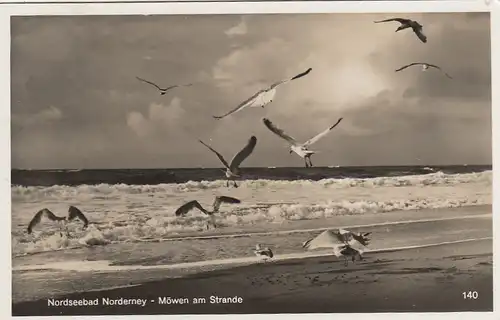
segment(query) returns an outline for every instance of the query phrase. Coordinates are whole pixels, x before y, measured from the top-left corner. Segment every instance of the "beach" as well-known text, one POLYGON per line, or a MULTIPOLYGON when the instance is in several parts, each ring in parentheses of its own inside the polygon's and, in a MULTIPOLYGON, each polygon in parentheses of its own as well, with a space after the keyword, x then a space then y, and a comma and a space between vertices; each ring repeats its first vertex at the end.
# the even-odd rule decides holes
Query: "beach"
POLYGON ((13 315, 100 314, 242 313, 432 311, 488 310, 492 308, 492 216, 491 171, 460 173, 437 172, 399 176, 399 172, 388 172, 383 176, 372 178, 328 178, 320 180, 243 180, 238 188, 227 188, 224 181, 192 181, 181 184, 135 185, 113 185, 109 184, 66 186, 17 186, 13 188, 12 271, 12 295, 13 315), (342 228, 355 232, 371 232, 371 240, 363 259, 344 267, 344 260, 334 256, 331 249, 306 250, 301 244, 326 230, 342 228), (69 223, 65 234, 51 221, 42 221, 31 235, 24 230, 34 212, 45 206, 60 215, 70 204, 79 206, 92 223, 84 230, 78 222, 69 223), (206 230, 207 216, 194 210, 185 217, 176 217, 172 212, 186 201, 197 199, 206 207, 218 194, 239 198, 242 202, 234 205, 224 204, 216 215, 217 228, 206 230), (266 263, 252 252, 257 244, 271 248, 275 255, 266 263), (211 297, 231 298, 239 303, 210 303, 211 297), (462 298, 463 291, 477 291, 478 299, 462 298), (116 305, 130 302, 130 298, 148 300, 139 304, 116 305), (159 303, 159 299, 179 299, 175 304, 159 303), (207 299, 194 305, 194 297, 207 299), (115 305, 103 305, 103 297, 115 305), (78 306, 63 306, 71 301, 78 306))
MULTIPOLYGON (((92 261, 57 261, 52 257, 39 265, 21 264, 14 268, 13 315, 57 315, 113 314, 238 313, 364 312, 402 312, 487 311, 492 309, 492 249, 491 206, 476 206, 452 209, 422 210, 422 222, 397 222, 360 228, 375 234, 372 252, 365 253, 365 259, 345 266, 343 260, 331 255, 329 251, 319 251, 316 256, 307 256, 315 252, 307 252, 283 254, 279 251, 274 260, 265 263, 253 257, 214 260, 213 265, 205 261, 170 264, 161 259, 153 259, 124 263, 92 261), (84 307, 48 307, 49 298, 79 300, 142 298, 148 301, 144 308, 136 305, 120 306, 101 305, 84 307), (203 297, 209 302, 201 304, 158 304, 160 297, 173 299, 203 297), (244 302, 233 304, 210 304, 210 296, 229 297, 241 297, 244 302), (462 292, 478 291, 479 299, 463 299, 462 292)), ((249 237, 231 239, 231 245, 242 246, 241 241, 249 242, 249 237)), ((216 238, 208 242, 220 248, 221 239, 216 238)), ((297 242, 305 238, 303 234, 297 242)))
POLYGON ((492 240, 486 240, 417 249, 405 250, 367 255, 366 260, 344 267, 343 262, 333 257, 314 258, 262 263, 247 266, 192 275, 185 278, 159 280, 133 287, 65 295, 58 298, 71 300, 120 299, 147 299, 146 306, 130 305, 104 306, 101 300, 98 306, 76 307, 48 307, 48 299, 13 304, 13 316, 37 315, 41 316, 54 315, 171 314, 241 313, 315 313, 338 312, 344 313, 359 312, 439 312, 492 311, 493 301, 492 266, 492 240), (241 297, 242 303, 210 303, 210 296, 229 297, 241 297), (174 299, 189 298, 190 304, 160 304, 161 297, 174 299), (478 291, 478 299, 464 299, 462 292, 478 291), (193 303, 194 298, 206 298, 206 303, 193 303))

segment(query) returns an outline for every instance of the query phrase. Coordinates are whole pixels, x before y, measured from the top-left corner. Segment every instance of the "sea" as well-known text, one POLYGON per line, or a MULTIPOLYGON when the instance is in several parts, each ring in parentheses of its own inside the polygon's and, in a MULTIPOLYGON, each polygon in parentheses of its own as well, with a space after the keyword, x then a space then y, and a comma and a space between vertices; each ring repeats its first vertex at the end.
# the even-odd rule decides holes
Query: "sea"
MULTIPOLYGON (((57 170, 12 170, 11 188, 12 202, 12 257, 16 257, 94 247, 104 248, 100 252, 108 258, 119 250, 124 258, 129 252, 140 253, 147 258, 149 247, 144 244, 160 243, 168 239, 229 233, 282 230, 292 226, 305 225, 324 226, 325 222, 347 216, 356 218, 371 217, 394 211, 406 212, 409 218, 415 218, 415 213, 422 209, 451 208, 492 204, 492 165, 479 165, 423 166, 276 168, 242 168, 244 180, 238 181, 238 188, 227 187, 223 170, 218 168, 154 169, 79 169, 57 170), (61 227, 52 221, 42 221, 30 235, 25 230, 36 212, 45 207, 60 216, 65 216, 70 205, 78 207, 91 222, 86 230, 79 221, 70 222, 67 226, 69 233, 61 232, 61 227), (214 199, 219 194, 241 199, 241 204, 223 204, 216 216, 217 230, 207 230, 207 216, 194 209, 184 217, 175 217, 175 210, 187 201, 198 200, 201 205, 210 210, 214 199)), ((208 259, 229 254, 220 250, 211 255, 201 249, 205 244, 194 241, 191 245, 199 245, 198 249, 192 247, 183 251, 177 246, 175 256, 171 255, 169 261, 182 262, 208 259)))

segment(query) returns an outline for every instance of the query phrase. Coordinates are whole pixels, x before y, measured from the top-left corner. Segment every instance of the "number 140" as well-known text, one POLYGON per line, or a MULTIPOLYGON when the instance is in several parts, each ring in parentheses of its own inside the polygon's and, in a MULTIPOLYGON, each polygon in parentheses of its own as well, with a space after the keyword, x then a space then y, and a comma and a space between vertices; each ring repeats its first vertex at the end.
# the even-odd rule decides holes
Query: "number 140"
POLYGON ((479 295, 477 291, 467 291, 462 293, 463 297, 463 299, 471 299, 475 300, 478 299, 478 295, 479 295))

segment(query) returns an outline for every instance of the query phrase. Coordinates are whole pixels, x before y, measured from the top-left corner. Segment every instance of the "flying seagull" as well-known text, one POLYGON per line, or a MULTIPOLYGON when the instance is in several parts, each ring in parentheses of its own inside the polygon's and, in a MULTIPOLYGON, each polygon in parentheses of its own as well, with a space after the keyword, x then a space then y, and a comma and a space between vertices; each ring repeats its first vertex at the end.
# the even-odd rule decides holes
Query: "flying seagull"
POLYGON ((339 231, 327 230, 325 231, 314 238, 308 240, 303 243, 302 247, 311 250, 322 248, 333 248, 335 257, 343 256, 345 260, 346 267, 348 263, 347 257, 352 257, 352 261, 355 261, 356 256, 359 256, 359 260, 363 260, 362 255, 370 241, 368 236, 372 233, 356 233, 342 229, 337 230, 339 231))
POLYGON ((254 253, 256 256, 261 257, 266 261, 269 259, 273 258, 274 255, 271 249, 267 247, 263 248, 262 248, 260 244, 257 244, 255 248, 254 253))
POLYGON ((427 38, 423 33, 422 28, 423 30, 423 26, 421 25, 416 21, 408 19, 398 18, 392 18, 388 19, 379 21, 374 21, 374 23, 380 23, 385 22, 396 21, 400 23, 401 25, 397 28, 395 32, 409 28, 411 28, 413 31, 422 42, 425 43, 427 42, 427 38))
POLYGON ((61 222, 71 221, 77 218, 84 223, 83 229, 87 228, 89 222, 82 212, 77 208, 71 205, 68 210, 68 217, 61 217, 57 216, 52 212, 49 209, 45 208, 37 212, 30 222, 27 228, 28 234, 32 234, 33 228, 41 222, 42 216, 52 221, 63 221, 61 222))
POLYGON ((235 180, 236 178, 240 177, 240 171, 239 167, 244 160, 252 153, 255 147, 257 142, 257 138, 255 136, 251 136, 246 146, 233 157, 229 165, 222 155, 201 140, 198 141, 201 143, 214 153, 215 153, 226 169, 225 173, 227 180, 227 185, 229 188, 229 180, 232 180, 234 187, 238 187, 238 186, 235 180))
POLYGON ((417 65, 422 65, 422 71, 426 71, 430 68, 435 68, 439 70, 445 74, 448 78, 452 79, 452 78, 449 74, 442 70, 439 66, 427 63, 421 62, 415 62, 404 66, 394 71, 397 72, 401 71, 409 67, 417 65))
POLYGON ((309 68, 304 72, 297 75, 291 78, 280 81, 273 84, 268 88, 259 91, 236 107, 225 114, 220 116, 212 116, 216 119, 221 119, 229 115, 237 112, 242 110, 247 107, 261 107, 263 108, 267 105, 272 102, 276 93, 277 87, 281 85, 291 81, 305 76, 311 72, 312 68, 309 68))
POLYGON ((336 127, 342 120, 344 118, 339 118, 337 122, 312 138, 302 144, 297 142, 295 139, 288 135, 282 130, 275 126, 269 119, 265 118, 263 120, 264 125, 272 132, 288 142, 291 146, 290 147, 290 155, 293 151, 298 155, 304 159, 306 167, 313 167, 310 157, 316 152, 308 149, 308 147, 316 142, 326 135, 329 131, 336 127))
POLYGON ((151 85, 155 87, 159 90, 161 95, 164 95, 168 92, 167 91, 177 87, 190 86, 193 84, 175 85, 173 85, 166 88, 162 88, 156 84, 152 82, 136 76, 136 78, 140 81, 144 82, 151 85))
MULTIPOLYGON (((197 200, 193 200, 186 203, 180 207, 175 212, 176 216, 185 216, 187 212, 195 208, 199 209, 202 212, 208 215, 212 218, 211 223, 215 229, 216 227, 214 219, 215 219, 213 214, 219 212, 220 205, 223 203, 229 203, 234 204, 242 202, 238 199, 226 196, 217 196, 214 201, 212 211, 206 210, 197 200)), ((209 228, 209 224, 207 221, 207 229, 209 228)))

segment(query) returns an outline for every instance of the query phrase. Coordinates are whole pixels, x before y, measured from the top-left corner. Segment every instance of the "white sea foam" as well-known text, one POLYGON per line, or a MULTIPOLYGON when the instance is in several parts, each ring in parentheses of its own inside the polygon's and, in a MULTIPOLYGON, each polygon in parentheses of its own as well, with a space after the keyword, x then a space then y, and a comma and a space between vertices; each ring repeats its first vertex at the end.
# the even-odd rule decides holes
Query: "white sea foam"
MULTIPOLYGON (((258 263, 263 260, 258 257, 250 256, 248 257, 243 257, 202 261, 160 265, 142 266, 144 265, 112 265, 110 261, 101 260, 97 261, 69 261, 53 263, 47 263, 40 265, 21 265, 12 269, 16 271, 31 271, 54 270, 59 270, 79 272, 86 272, 90 271, 97 272, 123 271, 138 270, 147 270, 160 269, 164 270, 179 269, 186 269, 200 267, 213 266, 246 265, 258 263)), ((367 249, 366 253, 379 253, 415 249, 478 241, 491 240, 493 237, 483 237, 481 238, 474 238, 419 245, 402 246, 398 247, 378 248, 367 249)), ((271 261, 281 261, 319 257, 333 256, 332 249, 322 250, 310 251, 275 255, 271 261)))
POLYGON ((12 250, 15 255, 77 247, 160 239, 188 232, 202 232, 206 227, 206 216, 194 210, 181 219, 174 216, 175 209, 187 201, 194 199, 209 207, 215 195, 229 195, 241 199, 242 203, 238 205, 223 205, 217 217, 217 223, 221 231, 226 227, 246 228, 259 225, 266 225, 294 220, 306 220, 328 218, 343 215, 360 215, 398 210, 409 210, 431 208, 448 208, 468 205, 491 204, 491 191, 492 171, 478 173, 458 174, 446 174, 439 172, 422 175, 360 179, 326 179, 318 181, 301 180, 293 181, 252 180, 242 182, 240 188, 226 188, 226 181, 200 182, 189 182, 180 184, 142 185, 96 185, 37 187, 12 187, 13 228, 12 250), (92 223, 87 230, 81 230, 81 224, 74 222, 69 224, 70 235, 61 234, 54 223, 45 222, 36 227, 33 235, 26 234, 26 227, 35 212, 45 207, 60 215, 65 215, 69 205, 75 205, 82 209, 92 223))

